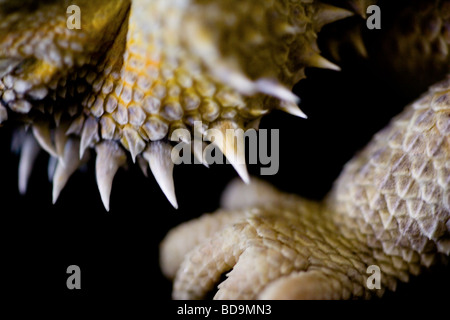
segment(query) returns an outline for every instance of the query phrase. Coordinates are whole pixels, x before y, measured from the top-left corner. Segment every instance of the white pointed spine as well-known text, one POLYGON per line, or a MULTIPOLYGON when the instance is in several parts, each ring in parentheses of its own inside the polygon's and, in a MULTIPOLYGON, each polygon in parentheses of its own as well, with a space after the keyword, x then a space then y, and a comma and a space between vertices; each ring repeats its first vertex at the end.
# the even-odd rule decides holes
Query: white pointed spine
POLYGON ((35 123, 32 127, 32 131, 37 141, 43 149, 47 152, 52 156, 56 157, 58 156, 54 145, 52 141, 51 132, 48 126, 44 124, 40 123, 35 123))
POLYGON ((40 149, 39 145, 32 135, 28 134, 25 139, 24 143, 22 147, 19 165, 19 179, 18 183, 19 191, 23 196, 25 194, 27 189, 29 178, 31 174, 33 167, 35 161, 39 153, 40 149))
POLYGON ((48 175, 49 182, 52 182, 56 169, 58 162, 58 158, 50 156, 49 159, 47 171, 47 175, 48 175))
MULTIPOLYGON (((224 121, 217 123, 214 127, 214 129, 218 129, 221 134, 217 134, 214 138, 213 143, 217 146, 234 168, 243 181, 247 184, 250 183, 250 178, 246 167, 245 150, 245 139, 243 130, 234 123, 230 121, 224 121)), ((205 137, 211 141, 211 137, 205 137)))
POLYGON ((280 104, 279 109, 285 112, 298 117, 302 118, 307 119, 307 115, 302 111, 296 103, 294 103, 282 101, 280 104))
POLYGON ((316 30, 320 30, 325 25, 354 15, 354 13, 348 10, 322 3, 317 3, 317 10, 314 16, 315 26, 316 30))
POLYGON ((88 117, 84 123, 84 125, 81 136, 81 140, 79 154, 80 159, 82 158, 85 152, 85 151, 90 145, 99 140, 98 129, 98 123, 96 119, 92 117, 88 117))
POLYGON ((97 155, 96 162, 96 177, 98 186, 102 201, 104 205, 106 210, 109 211, 110 207, 110 196, 114 177, 118 169, 126 163, 126 154, 117 143, 110 141, 106 141, 97 145, 96 148, 97 155))
POLYGON ((263 78, 256 81, 257 91, 277 98, 281 100, 294 103, 299 103, 301 99, 292 92, 292 91, 281 84, 274 81, 270 79, 265 79, 263 78))
POLYGON ((64 162, 63 166, 62 161, 58 161, 55 172, 53 178, 53 195, 52 193, 53 204, 56 203, 61 191, 62 191, 71 175, 75 172, 80 165, 81 161, 79 156, 80 144, 79 139, 69 139, 66 144, 64 150, 63 156, 64 162))
POLYGON ((151 142, 150 144, 143 154, 144 158, 148 161, 150 169, 160 187, 174 208, 178 208, 175 192, 173 176, 173 172, 174 164, 171 158, 171 146, 161 141, 151 142))
POLYGON ((133 162, 137 161, 136 160, 136 156, 140 154, 144 149, 146 145, 144 141, 137 132, 137 131, 130 127, 131 126, 126 126, 123 130, 123 144, 127 145, 132 157, 133 162))
POLYGON ((206 167, 209 168, 209 165, 206 160, 204 156, 204 151, 207 146, 207 144, 203 141, 199 139, 195 138, 191 144, 191 147, 193 151, 193 154, 196 160, 201 163, 206 167))
POLYGON ((64 161, 64 156, 63 158, 64 150, 68 137, 66 133, 68 126, 66 123, 64 123, 55 128, 54 135, 55 145, 56 151, 61 161, 64 161))
POLYGON ((336 71, 340 71, 341 69, 339 66, 331 62, 323 57, 318 53, 314 53, 316 54, 312 54, 309 58, 305 59, 306 64, 310 67, 314 67, 324 69, 328 69, 336 71))

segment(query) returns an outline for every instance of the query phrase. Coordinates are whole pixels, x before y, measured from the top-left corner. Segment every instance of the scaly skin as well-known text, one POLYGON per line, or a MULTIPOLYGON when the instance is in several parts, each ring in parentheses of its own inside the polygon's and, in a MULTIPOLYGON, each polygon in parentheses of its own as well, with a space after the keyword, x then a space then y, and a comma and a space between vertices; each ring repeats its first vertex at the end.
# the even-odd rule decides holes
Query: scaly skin
MULTIPOLYGON (((305 67, 339 68, 320 56, 315 37, 323 25, 351 15, 349 11, 339 9, 311 0, 241 1, 168 0, 98 1, 76 0, 25 1, 19 5, 13 0, 2 0, 0 9, 0 125, 8 120, 26 125, 17 132, 13 146, 21 151, 19 189, 25 192, 30 172, 40 147, 50 154, 49 171, 54 183, 53 202, 57 199, 72 173, 87 161, 92 149, 96 150, 96 174, 101 196, 107 210, 112 183, 116 171, 131 158, 144 168, 149 167, 171 203, 176 207, 169 139, 190 141, 184 137, 172 136, 174 129, 185 128, 192 134, 194 120, 201 120, 200 136, 209 128, 221 129, 253 127, 263 115, 276 107, 301 117, 305 115, 296 106, 297 99, 289 89, 304 76, 305 67), (81 7, 82 30, 66 29, 66 9, 70 3, 81 7)), ((233 268, 228 279, 220 285, 216 298, 332 298, 367 297, 375 294, 364 285, 367 265, 378 264, 382 271, 382 289, 375 293, 381 296, 386 289, 394 290, 398 280, 407 281, 410 274, 418 274, 422 268, 449 255, 449 86, 446 80, 412 105, 347 166, 332 192, 322 204, 280 194, 261 184, 244 188, 241 197, 262 187, 265 198, 247 202, 250 207, 237 210, 230 203, 237 201, 234 188, 227 197, 229 209, 180 227, 172 232, 163 245, 162 261, 165 274, 175 277, 174 298, 202 298, 218 281, 222 273, 233 268)), ((425 38, 413 28, 411 37, 400 37, 398 30, 390 33, 401 49, 389 54, 400 58, 397 69, 417 72, 418 60, 431 61, 433 70, 445 71, 448 66, 448 1, 437 1, 426 5, 434 9, 421 16, 425 22, 435 17, 425 38), (403 52, 415 51, 418 43, 432 49, 406 59, 403 52)), ((347 4, 362 16, 369 0, 352 0, 347 4)), ((245 166, 230 159, 243 180, 249 180, 245 166)), ((219 146, 228 158, 234 159, 238 151, 219 146)), ((416 15, 412 4, 406 16, 416 15)))
MULTIPOLYGON (((298 98, 291 92, 292 86, 304 77, 304 69, 308 66, 338 69, 335 65, 321 57, 316 42, 317 33, 325 24, 350 16, 352 12, 313 1, 269 1, 137 0, 129 1, 80 1, 70 2, 81 7, 82 30, 65 29, 67 1, 53 1, 16 8, 10 0, 12 8, 0 10, 0 32, 7 36, 0 40, 0 123, 11 117, 30 123, 36 140, 52 157, 51 168, 56 162, 53 196, 54 202, 71 174, 87 160, 89 148, 95 148, 100 159, 112 159, 110 169, 97 167, 97 179, 103 202, 108 211, 112 180, 118 168, 124 165, 128 154, 144 168, 149 166, 170 202, 177 207, 172 177, 171 148, 169 140, 191 143, 194 133, 201 138, 209 127, 222 131, 256 126, 260 118, 276 107, 298 116, 306 117, 297 106, 298 98), (188 136, 173 135, 174 129, 187 129, 188 136), (202 121, 197 133, 193 131, 195 121, 202 121)), ((244 180, 248 179, 244 156, 235 149, 214 141, 234 166, 244 180)), ((27 151, 23 163, 30 164, 35 152, 27 151)), ((20 178, 21 192, 26 189, 27 174, 20 178)))
MULTIPOLYGON (((175 279, 173 297, 184 299, 202 299, 219 283, 216 299, 328 299, 369 298, 374 295, 382 296, 386 290, 395 290, 398 281, 407 282, 411 275, 417 275, 434 263, 447 262, 450 251, 450 191, 449 149, 450 145, 449 80, 444 80, 410 106, 385 129, 357 156, 347 165, 328 197, 321 204, 270 191, 268 186, 232 187, 228 189, 224 209, 212 215, 206 215, 171 230, 161 245, 161 266, 167 277, 175 279), (368 290, 366 283, 368 265, 378 265, 381 269, 382 290, 368 290), (255 193, 255 188, 264 188, 261 198, 271 198, 266 202, 246 203, 243 208, 226 208, 231 204, 239 204, 250 194, 255 193), (222 275, 230 270, 225 281, 219 284, 222 275)), ((386 67, 402 81, 396 83, 404 86, 414 81, 413 90, 435 81, 449 70, 447 31, 449 20, 447 12, 448 1, 415 1, 393 18, 400 23, 386 26, 383 35, 397 44, 391 47, 388 43, 374 51, 389 61, 386 67), (404 20, 413 20, 408 28, 402 28, 404 20), (431 31, 422 33, 420 25, 431 31), (422 13, 417 6, 428 8, 422 13)), ((362 41, 350 39, 363 55, 373 56, 373 51, 360 50, 362 41)), ((351 6, 364 7, 367 1, 352 1, 351 6)))
POLYGON ((450 77, 443 82, 431 88, 429 92, 409 106, 372 140, 366 148, 347 164, 331 192, 322 203, 316 203, 293 196, 282 194, 263 185, 244 187, 235 185, 228 190, 224 202, 230 209, 202 217, 172 230, 161 245, 162 268, 168 277, 175 277, 173 297, 179 299, 202 299, 218 282, 222 274, 229 271, 226 280, 219 284, 215 299, 345 299, 361 297, 381 296, 387 290, 395 290, 397 281, 408 281, 410 275, 418 275, 423 269, 437 262, 447 261, 450 251, 450 77), (371 290, 366 285, 367 267, 375 264, 381 268, 381 290, 371 290), (267 203, 242 203, 251 193, 260 193, 267 203), (249 205, 243 209, 235 209, 242 205, 249 205))

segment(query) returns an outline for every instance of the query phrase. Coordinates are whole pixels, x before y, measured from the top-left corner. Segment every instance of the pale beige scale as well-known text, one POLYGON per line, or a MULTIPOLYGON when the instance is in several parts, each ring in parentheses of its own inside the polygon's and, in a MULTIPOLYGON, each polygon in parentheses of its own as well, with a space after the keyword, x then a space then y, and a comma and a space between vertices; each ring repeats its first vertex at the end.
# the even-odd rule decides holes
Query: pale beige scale
POLYGON ((236 182, 226 190, 222 200, 223 209, 181 225, 170 231, 161 245, 161 266, 167 277, 174 278, 174 299, 199 299, 215 289, 222 274, 227 273, 226 280, 219 284, 215 299, 330 299, 369 298, 374 295, 382 296, 386 290, 395 291, 398 281, 407 282, 411 275, 417 275, 433 264, 447 262, 450 251, 450 78, 433 87, 417 101, 411 104, 384 129, 376 135, 368 145, 346 165, 329 195, 320 204, 292 195, 284 194, 257 180, 248 186, 236 182), (377 265, 381 271, 381 290, 370 290, 367 285, 367 267, 377 265))
MULTIPOLYGON (((41 148, 49 154, 49 175, 53 181, 53 203, 57 199, 72 174, 95 156, 96 176, 101 198, 107 211, 115 173, 121 168, 135 161, 146 173, 149 167, 172 206, 177 207, 173 177, 172 146, 183 137, 171 135, 179 129, 206 136, 207 129, 257 128, 260 118, 276 108, 300 117, 307 117, 298 107, 299 98, 292 93, 292 87, 305 77, 305 67, 315 67, 338 70, 338 66, 320 56, 317 38, 323 26, 356 14, 366 16, 365 8, 378 2, 374 0, 326 1, 346 8, 340 8, 315 0, 114 0, 60 0, 32 1, 0 0, 0 124, 19 124, 11 146, 21 153, 19 167, 19 192, 25 193, 33 165, 41 148), (81 29, 68 29, 68 5, 79 6, 81 14, 81 29), (202 121, 198 132, 193 132, 195 121, 202 121)), ((448 79, 437 84, 399 115, 347 164, 329 195, 320 203, 284 194, 253 178, 249 186, 236 182, 224 193, 222 210, 182 225, 169 232, 161 247, 161 266, 166 275, 174 279, 174 298, 202 299, 218 285, 216 298, 225 299, 309 299, 344 299, 380 295, 435 263, 447 261, 450 253, 450 156, 450 83, 448 79), (382 271, 382 289, 371 292, 365 284, 369 265, 378 265, 382 271), (220 284, 220 276, 227 272, 228 278, 220 284)), ((428 81, 449 73, 450 1, 424 1, 420 16, 416 7, 406 8, 399 22, 414 18, 411 30, 394 27, 387 38, 395 41, 384 54, 392 64, 392 76, 412 79, 418 74, 428 81)), ((237 150, 215 141, 246 183, 250 178, 237 150)), ((369 56, 358 29, 347 37, 363 56, 369 56)), ((331 52, 338 54, 341 38, 329 41, 331 52)))
MULTIPOLYGON (((102 199, 108 211, 113 178, 118 168, 124 165, 122 159, 128 155, 146 171, 149 166, 172 205, 177 207, 170 161, 171 140, 176 129, 189 129, 194 137, 194 123, 201 122, 200 137, 211 127, 225 132, 229 128, 257 127, 260 118, 276 107, 297 116, 306 117, 296 104, 300 100, 291 92, 292 86, 304 77, 304 69, 308 66, 335 69, 340 68, 320 56, 316 40, 318 31, 325 25, 352 15, 350 11, 315 1, 237 1, 168 0, 72 1, 69 5, 79 5, 82 19, 81 30, 66 28, 68 0, 51 0, 38 4, 26 3, 22 7, 9 0, 0 12, 0 32, 7 35, 0 42, 0 124, 12 115, 31 125, 31 131, 37 143, 53 157, 49 166, 55 166, 53 201, 55 202, 71 174, 89 159, 91 149, 95 149, 101 158, 118 159, 109 170, 97 168, 97 180, 102 199)), ((244 180, 248 181, 247 170, 235 148, 216 143, 244 180)), ((36 153, 26 151, 20 190, 25 191, 31 163, 36 153)))

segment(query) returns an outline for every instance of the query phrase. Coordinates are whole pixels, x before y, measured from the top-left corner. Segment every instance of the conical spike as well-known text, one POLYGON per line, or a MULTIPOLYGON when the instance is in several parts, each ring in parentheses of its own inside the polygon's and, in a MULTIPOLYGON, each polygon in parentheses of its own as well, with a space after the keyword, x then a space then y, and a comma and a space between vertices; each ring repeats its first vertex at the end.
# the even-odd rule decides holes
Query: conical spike
POLYGON ((246 184, 250 183, 250 178, 247 169, 246 165, 245 152, 245 139, 243 130, 236 124, 230 121, 222 121, 214 126, 215 129, 219 129, 222 134, 221 136, 215 138, 213 143, 218 147, 232 165, 241 178, 246 184))
POLYGON ((361 29, 360 28, 356 28, 350 32, 348 36, 349 36, 350 40, 354 47, 357 53, 364 58, 368 58, 368 54, 366 46, 364 43, 363 37, 361 33, 361 29))
POLYGON ((290 101, 296 103, 300 102, 300 98, 294 94, 291 90, 285 87, 281 84, 269 79, 262 78, 256 81, 256 85, 259 92, 272 96, 284 101, 290 101))
POLYGON ((143 154, 144 158, 148 161, 150 169, 159 185, 173 207, 177 209, 178 206, 175 193, 173 175, 173 169, 174 165, 171 158, 171 146, 161 141, 151 142, 143 154))
POLYGON ((320 3, 319 2, 317 10, 314 16, 314 22, 315 22, 314 26, 317 32, 325 25, 354 15, 354 13, 348 10, 326 4, 320 3))
POLYGON ((244 95, 250 95, 254 94, 257 89, 254 82, 250 79, 243 73, 235 68, 231 66, 227 63, 220 62, 215 59, 211 60, 209 56, 205 56, 205 61, 210 64, 210 69, 214 76, 226 85, 228 85, 233 89, 244 95))
POLYGON ((99 140, 98 131, 98 123, 96 119, 92 117, 90 117, 86 119, 81 136, 81 140, 79 154, 80 159, 82 158, 84 154, 86 149, 93 143, 99 140))
POLYGON ((97 145, 96 148, 97 155, 96 162, 96 174, 97 184, 100 192, 101 198, 107 212, 109 212, 110 194, 111 194, 112 184, 114 177, 118 169, 126 163, 126 154, 117 143, 110 141, 106 141, 97 145))
POLYGON ((58 198, 60 193, 66 184, 71 175, 75 172, 80 165, 81 161, 79 156, 80 144, 79 139, 69 139, 66 144, 64 150, 63 156, 65 165, 64 165, 59 161, 56 168, 53 178, 53 192, 52 196, 53 200, 53 204, 55 204, 58 198))
POLYGON ((32 131, 37 141, 40 145, 42 149, 43 149, 47 152, 52 156, 57 157, 57 153, 54 145, 53 144, 51 136, 51 132, 48 125, 46 125, 42 123, 34 123, 32 127, 32 131))
POLYGON ((307 119, 307 115, 303 113, 303 112, 299 107, 298 105, 293 103, 282 101, 280 104, 279 109, 283 111, 292 115, 306 119, 307 119))
POLYGON ((196 160, 201 163, 206 167, 209 168, 209 165, 206 160, 203 156, 204 149, 206 148, 207 144, 203 141, 199 139, 195 138, 191 144, 191 146, 193 153, 193 154, 196 160))
POLYGON ((316 53, 307 58, 305 62, 309 67, 313 67, 327 69, 338 71, 342 70, 341 69, 340 67, 324 58, 320 54, 316 53))
POLYGON ((38 155, 40 150, 40 146, 31 134, 28 134, 25 139, 24 143, 22 147, 19 165, 19 179, 18 183, 19 191, 23 196, 26 192, 28 183, 33 167, 35 161, 38 155))
POLYGON ((349 0, 349 3, 356 13, 360 15, 361 17, 365 19, 367 18, 367 14, 366 11, 369 6, 376 3, 376 1, 372 0, 349 0))
POLYGON ((73 120, 66 133, 66 135, 74 134, 76 135, 80 135, 84 125, 85 117, 82 113, 81 115, 74 120, 73 120))
POLYGON ((332 39, 334 40, 327 41, 327 45, 329 54, 335 61, 340 62, 341 62, 341 55, 340 53, 342 42, 336 39, 332 39))
POLYGON ((63 123, 55 129, 54 135, 55 141, 56 151, 58 155, 60 160, 64 160, 63 156, 65 145, 67 141, 68 137, 67 138, 66 132, 68 127, 68 123, 63 123))
POLYGON ((61 119, 62 115, 63 114, 61 110, 55 111, 53 115, 56 126, 59 127, 60 123, 61 123, 61 119))
POLYGON ((134 164, 136 160, 136 156, 141 153, 144 149, 146 145, 144 141, 140 136, 137 131, 130 127, 131 126, 127 126, 123 128, 123 135, 122 144, 123 144, 128 147, 129 150, 131 154, 134 164))

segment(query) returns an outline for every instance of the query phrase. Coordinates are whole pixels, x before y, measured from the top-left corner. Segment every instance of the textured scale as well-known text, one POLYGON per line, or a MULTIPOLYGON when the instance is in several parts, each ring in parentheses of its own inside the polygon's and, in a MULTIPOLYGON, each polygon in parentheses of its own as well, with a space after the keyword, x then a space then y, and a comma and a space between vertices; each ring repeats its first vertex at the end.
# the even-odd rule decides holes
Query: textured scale
MULTIPOLYGON (((81 30, 66 29, 66 11, 69 1, 57 0, 20 7, 6 1, 9 6, 0 11, 0 32, 7 35, 0 42, 0 123, 12 116, 32 125, 35 138, 52 157, 64 158, 61 146, 57 151, 56 140, 79 141, 79 158, 102 141, 110 141, 119 144, 128 151, 131 159, 143 163, 147 160, 144 154, 158 141, 180 140, 171 134, 177 129, 189 129, 192 136, 195 122, 200 121, 199 134, 204 134, 209 127, 224 131, 229 128, 245 128, 275 107, 298 116, 306 117, 297 106, 298 98, 291 92, 292 86, 304 77, 304 70, 307 66, 337 69, 339 68, 320 56, 316 42, 317 32, 326 24, 353 14, 349 11, 314 1, 250 1, 152 0, 90 1, 81 0, 70 2, 80 7, 83 24, 81 30), (63 125, 68 131, 56 133, 63 125), (66 132, 70 139, 60 139, 66 132)), ((247 169, 230 160, 244 180, 248 180, 247 169)), ((226 157, 233 160, 235 151, 231 148, 221 148, 226 157)), ((173 183, 169 174, 164 174, 159 183, 164 185, 173 183)), ((175 198, 173 188, 164 188, 168 198, 175 198)), ((105 207, 110 207, 105 191, 101 191, 105 207)), ((110 176, 96 180, 110 183, 110 176)), ((99 185, 100 190, 108 190, 110 186, 99 185)))
POLYGON ((450 251, 450 105, 448 98, 450 91, 450 78, 431 88, 429 92, 409 106, 384 129, 352 160, 347 164, 330 193, 322 203, 316 203, 290 195, 282 194, 263 184, 245 187, 233 184, 226 192, 223 203, 227 210, 204 216, 180 226, 171 231, 162 244, 161 266, 168 277, 175 277, 173 297, 179 299, 201 299, 214 288, 223 273, 229 272, 226 279, 218 287, 215 299, 346 299, 360 297, 369 298, 375 294, 381 296, 387 290, 395 290, 398 281, 408 282, 410 275, 417 275, 426 267, 448 260, 450 251), (366 285, 367 267, 375 264, 381 268, 381 290, 369 290, 366 285), (255 199, 254 192, 260 196, 257 201, 247 199, 255 199), (189 234, 195 235, 185 242, 189 234))

